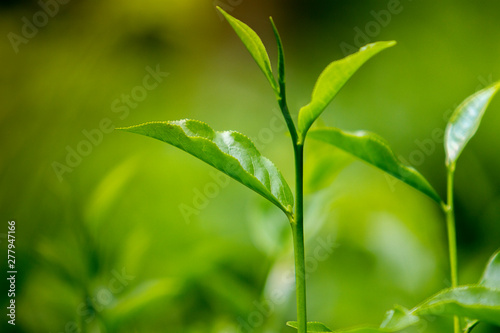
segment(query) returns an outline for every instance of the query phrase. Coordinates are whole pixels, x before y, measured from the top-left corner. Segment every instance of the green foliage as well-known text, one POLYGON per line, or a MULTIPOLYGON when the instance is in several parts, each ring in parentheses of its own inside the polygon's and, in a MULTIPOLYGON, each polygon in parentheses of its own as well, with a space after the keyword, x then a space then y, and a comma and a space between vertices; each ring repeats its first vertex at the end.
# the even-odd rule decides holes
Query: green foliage
POLYGON ((489 288, 495 288, 500 289, 500 251, 497 251, 490 259, 487 265, 479 284, 489 288))
POLYGON ((293 205, 293 196, 289 187, 280 172, 271 161, 261 155, 249 138, 239 133, 231 131, 216 132, 205 123, 194 120, 182 120, 166 122, 152 122, 126 128, 122 128, 122 130, 154 138, 172 145, 185 151, 219 170, 258 193, 270 201, 283 211, 287 216, 291 216, 293 205))
MULTIPOLYGON (((315 332, 319 333, 332 332, 330 329, 323 324, 318 322, 307 322, 307 332, 315 332)), ((298 323, 295 321, 290 321, 286 323, 287 325, 293 328, 298 328, 298 323)))
POLYGON ((468 142, 475 134, 480 124, 482 118, 487 107, 496 93, 500 88, 500 81, 484 89, 481 90, 469 97, 460 104, 454 112, 449 121, 446 129, 445 136, 446 161, 447 165, 454 165, 468 142))
POLYGON ((285 67, 284 52, 282 42, 277 28, 272 18, 270 18, 270 19, 275 37, 277 43, 278 57, 278 81, 280 94, 282 97, 285 93, 285 67))
POLYGON ((500 326, 500 290, 488 288, 481 286, 462 286, 445 290, 432 297, 413 311, 414 314, 421 315, 450 316, 461 316, 482 321, 500 326))
POLYGON ((478 284, 445 289, 429 298, 416 307, 410 310, 398 305, 391 310, 387 312, 386 316, 379 328, 367 327, 362 327, 346 330, 340 330, 335 332, 354 332, 358 333, 381 332, 397 332, 417 324, 427 316, 447 317, 452 316, 459 316, 466 317, 468 320, 465 330, 471 329, 480 321, 500 326, 500 290, 498 281, 500 281, 499 258, 499 252, 497 252, 490 259, 485 269, 482 279, 478 284))
POLYGON ((407 309, 401 306, 395 306, 392 310, 388 311, 385 318, 380 327, 382 329, 385 331, 390 332, 401 330, 405 328, 416 324, 419 320, 418 316, 414 315, 407 309))
MULTIPOLYGON (((447 204, 442 206, 446 215, 450 268, 451 283, 453 288, 457 287, 458 283, 458 270, 457 257, 456 234, 454 210, 454 174, 457 160, 466 145, 476 132, 487 107, 500 86, 500 81, 488 87, 479 91, 468 98, 460 104, 451 117, 447 125, 444 142, 446 155, 446 164, 448 173, 447 178, 447 204)), ((460 329, 460 320, 458 316, 463 315, 463 311, 460 311, 461 300, 456 300, 454 304, 456 311, 454 319, 454 331, 457 333, 460 329)), ((469 321, 465 328, 468 333, 476 324, 469 321)))
POLYGON ((434 189, 424 177, 417 171, 413 168, 405 165, 399 161, 385 140, 376 134, 362 131, 354 132, 349 132, 334 128, 318 128, 310 131, 309 136, 314 139, 331 144, 384 171, 427 195, 438 203, 442 203, 440 197, 434 189))
MULTIPOLYGON (((383 50, 394 45, 394 41, 372 43, 363 47, 356 53, 331 63, 320 75, 313 90, 311 102, 299 110, 297 129, 290 115, 286 101, 284 55, 281 39, 272 18, 271 22, 278 48, 278 82, 274 77, 268 55, 259 36, 245 24, 218 8, 233 28, 270 83, 274 91, 291 135, 295 156, 296 189, 294 210, 294 198, 284 178, 271 161, 262 156, 248 137, 236 132, 216 132, 204 123, 194 120, 187 120, 163 122, 152 122, 125 128, 123 130, 151 137, 177 147, 200 159, 260 194, 279 208, 288 216, 292 229, 295 259, 297 310, 297 321, 287 322, 288 326, 298 329, 298 333, 315 332, 333 332, 323 324, 316 322, 307 322, 305 288, 305 266, 303 220, 303 151, 305 138, 311 126, 353 74, 369 59, 383 50)), ((457 158, 476 131, 487 106, 500 86, 499 82, 467 98, 457 109, 451 118, 446 130, 445 143, 448 171, 448 188, 446 205, 426 179, 412 167, 404 165, 398 160, 386 141, 375 134, 361 131, 352 133, 335 128, 320 128, 309 131, 312 138, 332 145, 386 172, 430 197, 441 206, 446 214, 448 232, 452 287, 441 291, 410 310, 398 305, 389 311, 380 327, 360 327, 335 332, 396 332, 417 324, 426 316, 455 316, 454 327, 456 333, 461 329, 458 317, 467 318, 466 332, 470 331, 479 320, 500 326, 500 261, 498 253, 491 259, 479 284, 467 286, 458 286, 453 199, 453 174, 457 158)), ((139 305, 143 302, 139 299, 135 303, 139 305)))
POLYGON ((272 68, 270 62, 269 57, 260 37, 247 25, 239 20, 238 20, 227 13, 219 7, 217 8, 224 16, 235 31, 241 40, 268 80, 275 92, 278 93, 278 87, 272 72, 272 68))
POLYGON ((314 87, 310 103, 300 109, 298 121, 298 129, 300 137, 300 141, 303 142, 309 129, 314 122, 320 115, 344 85, 359 68, 368 60, 383 50, 396 44, 395 40, 394 41, 380 42, 369 44, 361 48, 358 52, 339 60, 335 61, 328 65, 320 75, 314 87))

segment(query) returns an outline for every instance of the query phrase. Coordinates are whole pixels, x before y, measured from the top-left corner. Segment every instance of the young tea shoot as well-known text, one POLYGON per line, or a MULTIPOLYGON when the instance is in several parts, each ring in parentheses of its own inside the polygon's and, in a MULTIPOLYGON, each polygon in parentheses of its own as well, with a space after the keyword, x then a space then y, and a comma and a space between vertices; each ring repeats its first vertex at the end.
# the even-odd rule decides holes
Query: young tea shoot
POLYGON ((455 233, 453 210, 453 174, 457 159, 466 144, 474 134, 489 102, 500 87, 500 82, 471 96, 457 108, 448 125, 445 142, 448 172, 448 195, 446 204, 426 179, 415 169, 400 162, 385 140, 375 134, 363 131, 349 132, 337 128, 329 127, 310 129, 313 124, 345 84, 363 64, 382 51, 395 45, 395 41, 385 41, 368 44, 355 53, 329 64, 319 76, 313 90, 310 102, 298 111, 298 123, 294 122, 287 105, 286 92, 284 51, 280 36, 272 18, 271 24, 276 40, 278 53, 277 74, 273 73, 270 59, 262 40, 249 26, 218 8, 243 43, 271 86, 289 131, 294 152, 295 180, 295 194, 291 189, 281 173, 269 159, 261 155, 252 141, 244 135, 234 131, 216 131, 203 122, 188 119, 173 121, 150 122, 120 129, 153 138, 181 149, 208 164, 254 191, 272 203, 286 215, 291 227, 295 261, 295 276, 297 320, 286 323, 300 333, 313 332, 333 332, 322 323, 307 321, 305 268, 303 187, 304 147, 308 135, 313 139, 332 145, 383 171, 425 194, 441 206, 446 214, 448 228, 452 287, 438 293, 411 310, 398 306, 389 312, 380 327, 362 327, 348 332, 393 332, 415 325, 427 315, 446 316, 455 316, 455 333, 462 329, 470 331, 480 320, 500 326, 500 288, 500 254, 495 254, 490 261, 480 282, 471 286, 458 286, 455 233), (465 327, 460 327, 459 317, 469 318, 465 327))

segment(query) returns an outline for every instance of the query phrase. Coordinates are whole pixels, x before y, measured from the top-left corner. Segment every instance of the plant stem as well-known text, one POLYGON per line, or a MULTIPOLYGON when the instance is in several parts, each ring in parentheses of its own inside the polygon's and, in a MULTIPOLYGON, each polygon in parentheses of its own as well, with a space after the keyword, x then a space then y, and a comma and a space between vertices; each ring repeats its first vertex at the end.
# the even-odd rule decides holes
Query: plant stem
POLYGON ((303 146, 295 143, 294 144, 296 175, 296 193, 295 214, 294 219, 291 224, 292 228, 294 248, 295 266, 296 295, 297 303, 297 311, 298 333, 307 333, 307 319, 306 296, 306 283, 305 260, 303 218, 303 146))
POLYGON ((278 100, 278 103, 280 107, 281 111, 283 115, 289 131, 294 147, 295 152, 295 156, 297 159, 297 150, 298 134, 291 116, 287 106, 285 89, 280 82, 281 91, 281 95, 278 100))
MULTIPOLYGON (((303 143, 299 143, 298 134, 294 123, 287 106, 285 78, 283 52, 281 51, 281 58, 278 66, 280 70, 278 84, 279 82, 279 91, 277 95, 277 100, 291 136, 294 152, 296 182, 295 205, 295 211, 293 217, 290 217, 290 221, 293 237, 295 268, 295 273, 296 293, 298 333, 307 333, 307 318, 306 295, 306 283, 305 260, 303 217, 303 178, 304 148, 303 143)), ((281 47, 281 42, 274 24, 271 19, 279 47, 281 47)))
MULTIPOLYGON (((453 187, 454 175, 455 167, 455 163, 448 165, 447 193, 446 217, 447 223, 448 242, 449 252, 450 269, 451 279, 451 284, 454 289, 458 284, 457 261, 456 229, 455 222, 454 210, 453 187)), ((460 326, 459 317, 455 315, 454 320, 454 333, 460 333, 460 326)))

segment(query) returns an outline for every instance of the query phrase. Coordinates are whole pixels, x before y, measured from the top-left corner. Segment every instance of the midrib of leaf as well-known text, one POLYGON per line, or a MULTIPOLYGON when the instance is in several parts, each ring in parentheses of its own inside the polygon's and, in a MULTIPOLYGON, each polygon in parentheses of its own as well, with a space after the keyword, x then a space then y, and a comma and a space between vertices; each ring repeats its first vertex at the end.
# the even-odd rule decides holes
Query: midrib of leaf
POLYGON ((272 162, 260 154, 251 140, 243 134, 233 131, 215 132, 205 123, 194 120, 180 120, 182 121, 158 122, 151 122, 120 129, 151 137, 175 146, 221 171, 268 199, 282 210, 288 216, 292 215, 293 197, 282 175, 272 162), (161 125, 169 127, 174 132, 154 130, 146 134, 143 129, 152 125, 161 125), (241 138, 243 142, 241 148, 235 156, 230 153, 235 147, 231 147, 231 143, 240 142, 232 137, 241 138), (204 130, 202 134, 193 132, 189 127, 185 126, 186 122, 198 124, 204 130), (204 158, 214 147, 224 157, 214 159, 204 158), (231 163, 235 163, 244 173, 244 177, 251 177, 251 185, 238 175, 239 173, 231 163), (242 154, 243 150, 249 160, 248 164, 237 157, 242 154), (194 146, 182 141, 184 138, 200 144, 194 146), (248 144, 251 148, 245 150, 243 144, 248 144), (277 177, 278 183, 272 181, 273 177, 277 177), (269 174, 270 170, 276 173, 269 174), (179 134, 174 131, 181 131, 179 134))

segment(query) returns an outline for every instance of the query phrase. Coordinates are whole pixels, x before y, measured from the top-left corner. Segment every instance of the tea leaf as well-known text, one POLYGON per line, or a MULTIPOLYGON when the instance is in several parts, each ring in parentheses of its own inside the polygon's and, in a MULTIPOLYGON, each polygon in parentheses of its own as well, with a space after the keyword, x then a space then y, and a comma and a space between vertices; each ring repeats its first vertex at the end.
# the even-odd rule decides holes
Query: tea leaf
POLYGON ((495 288, 500 289, 500 249, 491 257, 487 265, 479 284, 489 288, 495 288))
POLYGON ((483 286, 475 285, 446 289, 431 297, 420 305, 411 310, 398 306, 394 310, 389 312, 380 328, 363 327, 339 330, 333 332, 356 333, 371 333, 394 332, 400 331, 419 322, 419 317, 431 315, 434 316, 447 317, 454 316, 465 317, 469 319, 468 329, 476 325, 479 320, 485 322, 495 325, 500 326, 500 289, 487 288, 483 286))
POLYGON ((157 122, 152 122, 120 129, 122 130, 143 135, 157 139, 177 147, 202 160, 258 193, 273 203, 288 215, 292 214, 293 196, 289 187, 280 172, 269 159, 263 157, 249 138, 237 132, 232 131, 216 132, 205 123, 194 120, 179 120, 181 121, 157 122))
POLYGON ((232 27, 258 65, 268 80, 275 92, 279 92, 275 79, 272 73, 272 69, 267 51, 260 38, 249 26, 225 12, 222 8, 218 7, 216 8, 221 12, 232 27))
POLYGON ((500 326, 500 289, 493 289, 480 286, 475 285, 471 286, 464 286, 445 290, 430 298, 414 310, 414 314, 419 315, 454 316, 464 317, 481 321, 500 326))
MULTIPOLYGON (((482 277, 479 283, 481 285, 489 288, 500 289, 500 251, 497 251, 489 260, 482 277)), ((471 331, 473 327, 478 324, 478 320, 474 320, 466 319, 466 326, 464 331, 467 332, 471 331)))
POLYGON ((278 54, 278 81, 279 85, 280 95, 282 97, 285 92, 284 90, 285 86, 285 74, 284 57, 284 53, 282 44, 280 36, 278 31, 272 18, 270 18, 277 44, 278 54))
POLYGON ((419 320, 419 318, 413 314, 407 309, 401 306, 397 305, 392 310, 388 311, 384 320, 380 327, 382 329, 389 331, 397 331, 416 324, 419 320))
POLYGON ((320 75, 313 90, 311 102, 307 105, 301 108, 299 112, 298 123, 298 128, 300 135, 301 142, 303 142, 307 132, 313 123, 323 111, 353 74, 369 59, 383 50, 396 44, 396 41, 387 41, 383 42, 378 42, 369 44, 363 47, 357 52, 342 59, 330 63, 320 75))
POLYGON ((401 306, 396 306, 394 309, 387 312, 386 317, 383 322, 379 328, 368 326, 363 326, 351 328, 336 330, 333 332, 338 333, 376 333, 397 332, 414 325, 420 321, 419 317, 414 315, 411 311, 401 306))
POLYGON ((448 123, 445 134, 445 138, 446 162, 448 166, 455 164, 462 151, 471 138, 475 135, 485 111, 490 102, 496 93, 500 88, 500 81, 484 89, 477 92, 469 97, 459 105, 452 115, 448 123))
MULTIPOLYGON (((322 333, 329 332, 333 332, 323 324, 318 322, 308 322, 307 325, 307 332, 314 332, 318 333, 318 332, 322 333)), ((298 323, 295 321, 288 321, 290 322, 286 322, 287 326, 298 329, 298 323)))
POLYGON ((311 130, 310 135, 311 138, 331 144, 382 170, 427 195, 439 203, 441 202, 440 196, 423 176, 413 168, 405 165, 399 161, 389 146, 387 142, 376 134, 363 131, 353 132, 348 132, 335 128, 321 128, 311 130))
POLYGON ((359 326, 361 327, 357 327, 344 329, 333 331, 333 333, 380 333, 393 332, 400 331, 398 330, 394 330, 364 326, 359 326))

